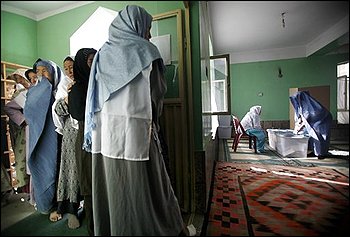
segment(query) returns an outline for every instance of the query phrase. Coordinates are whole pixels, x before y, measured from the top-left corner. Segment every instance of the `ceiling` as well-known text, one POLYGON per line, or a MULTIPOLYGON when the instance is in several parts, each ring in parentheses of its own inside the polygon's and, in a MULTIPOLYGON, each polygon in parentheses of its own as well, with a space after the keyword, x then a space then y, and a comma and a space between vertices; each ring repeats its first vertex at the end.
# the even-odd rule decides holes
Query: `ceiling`
POLYGON ((333 53, 340 50, 349 52, 348 44, 349 42, 349 2, 345 1, 208 1, 208 9, 211 27, 213 49, 215 55, 230 53, 231 62, 242 62, 261 61, 302 57, 306 57, 314 53, 334 41, 338 41, 324 53, 333 53), (283 27, 282 18, 282 12, 284 16, 285 27, 283 27))
MULTIPOLYGON (((214 55, 230 53, 231 62, 243 62, 308 56, 333 42, 333 46, 326 53, 336 50, 349 51, 348 47, 349 39, 349 2, 345 1, 207 1, 208 11, 211 26, 214 55), (284 13, 285 28, 282 25, 282 13, 284 13)), ((95 1, 1 1, 1 9, 28 17, 35 20, 41 20, 54 15, 95 1)))
POLYGON ((37 21, 42 20, 50 16, 64 12, 72 9, 78 7, 91 3, 96 1, 1 1, 1 10, 7 11, 27 17, 37 21))

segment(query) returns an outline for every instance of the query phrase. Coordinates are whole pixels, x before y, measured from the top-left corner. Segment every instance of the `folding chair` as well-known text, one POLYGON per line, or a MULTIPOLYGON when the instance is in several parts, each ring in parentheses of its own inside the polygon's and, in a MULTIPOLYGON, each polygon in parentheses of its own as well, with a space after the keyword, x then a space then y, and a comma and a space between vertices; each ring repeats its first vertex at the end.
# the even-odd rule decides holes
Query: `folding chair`
POLYGON ((241 138, 247 138, 249 141, 249 148, 252 149, 252 144, 254 147, 254 152, 257 153, 257 149, 256 136, 250 135, 248 135, 237 117, 232 115, 233 123, 234 130, 235 134, 232 146, 232 149, 236 152, 238 144, 241 138))

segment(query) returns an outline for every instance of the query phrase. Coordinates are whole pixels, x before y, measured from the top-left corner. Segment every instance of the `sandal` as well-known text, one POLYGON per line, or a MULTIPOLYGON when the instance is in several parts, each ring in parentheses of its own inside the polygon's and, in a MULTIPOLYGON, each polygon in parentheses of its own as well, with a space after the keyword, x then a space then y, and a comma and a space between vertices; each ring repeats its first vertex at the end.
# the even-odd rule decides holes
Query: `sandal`
POLYGON ((58 211, 54 211, 52 212, 51 212, 49 217, 50 221, 55 222, 56 222, 62 219, 62 215, 58 213, 56 212, 58 211))

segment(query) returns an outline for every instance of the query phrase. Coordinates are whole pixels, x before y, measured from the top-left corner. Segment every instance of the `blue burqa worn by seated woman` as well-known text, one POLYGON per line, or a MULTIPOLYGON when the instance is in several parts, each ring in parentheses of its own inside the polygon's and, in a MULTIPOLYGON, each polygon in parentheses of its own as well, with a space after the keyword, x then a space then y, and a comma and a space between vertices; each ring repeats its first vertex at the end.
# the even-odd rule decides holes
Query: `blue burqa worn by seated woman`
POLYGON ((310 137, 309 144, 312 148, 315 155, 320 157, 327 155, 330 143, 330 130, 332 122, 332 116, 330 112, 315 99, 310 95, 308 91, 300 91, 291 96, 290 95, 290 100, 295 110, 295 114, 296 118, 301 117, 307 131, 310 137))
POLYGON ((52 83, 44 76, 39 80, 37 85, 32 87, 28 90, 26 103, 24 109, 24 114, 29 127, 29 147, 28 164, 31 174, 34 192, 34 197, 38 212, 39 211, 46 214, 52 209, 55 204, 56 191, 57 151, 58 143, 56 129, 53 119, 52 110, 52 106, 55 100, 55 95, 59 81, 63 74, 56 64, 50 61, 43 60, 37 63, 37 66, 45 66, 54 79, 52 83))

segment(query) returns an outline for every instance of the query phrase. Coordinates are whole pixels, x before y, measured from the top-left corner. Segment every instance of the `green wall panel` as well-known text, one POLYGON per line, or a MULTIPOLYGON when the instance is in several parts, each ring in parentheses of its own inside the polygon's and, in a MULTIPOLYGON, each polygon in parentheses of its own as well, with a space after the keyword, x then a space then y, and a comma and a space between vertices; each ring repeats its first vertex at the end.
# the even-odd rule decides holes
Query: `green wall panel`
POLYGON ((31 19, 7 12, 1 10, 1 60, 9 62, 23 65, 27 66, 31 66, 37 57, 37 39, 36 35, 37 29, 37 22, 31 19))
POLYGON ((151 33, 152 37, 166 35, 170 35, 170 46, 171 64, 167 65, 166 64, 165 78, 167 82, 167 92, 165 98, 180 98, 179 87, 179 70, 178 72, 179 60, 178 38, 177 29, 177 19, 176 15, 171 17, 155 21, 152 24, 151 33))
MULTIPOLYGON (((241 118, 252 105, 259 104, 263 106, 262 120, 289 120, 289 87, 304 87, 329 85, 331 90, 331 112, 334 118, 336 113, 336 63, 348 60, 349 54, 321 56, 317 54, 311 57, 295 59, 249 63, 235 64, 230 64, 231 74, 231 112, 241 118), (278 78, 278 66, 282 69, 283 77, 278 78), (263 92, 263 96, 257 95, 263 92)), ((62 67, 62 61, 69 53, 69 38, 89 17, 98 7, 103 7, 118 11, 128 4, 133 4, 142 6, 153 15, 184 8, 183 1, 97 1, 87 5, 47 18, 38 22, 12 13, 1 11, 1 60, 29 66, 39 57, 52 60, 62 67)), ((190 1, 190 17, 192 77, 194 141, 196 150, 202 150, 203 146, 202 139, 202 121, 200 53, 199 10, 199 1, 190 1)), ((175 83, 171 85, 173 77, 170 68, 168 72, 169 97, 176 97, 178 90, 175 76, 175 83)), ((159 29, 163 31, 164 25, 159 29)))
POLYGON ((122 9, 128 4, 133 4, 143 6, 147 11, 153 15, 170 11, 177 9, 184 9, 182 1, 151 1, 96 1, 96 2, 73 9, 63 13, 52 16, 37 22, 31 19, 15 14, 1 11, 1 60, 30 66, 35 62, 38 57, 51 60, 55 62, 62 67, 64 58, 68 55, 70 50, 69 43, 69 38, 90 16, 99 7, 103 7, 118 11, 122 9))
POLYGON ((336 117, 336 95, 337 91, 336 72, 336 64, 349 59, 349 54, 333 54, 335 55, 315 56, 305 58, 271 61, 251 63, 233 64, 230 65, 231 75, 231 111, 241 119, 251 106, 258 104, 262 106, 262 112, 261 116, 262 120, 289 120, 289 88, 301 87, 324 86, 330 86, 330 111, 335 119, 336 117), (281 67, 283 77, 278 78, 278 68, 281 67), (264 95, 259 96, 259 92, 264 95))
POLYGON ((96 11, 98 7, 104 7, 115 11, 119 11, 129 4, 138 5, 144 7, 150 14, 154 15, 177 9, 183 9, 183 3, 180 1, 173 2, 163 1, 154 1, 150 2, 144 1, 96 1, 96 2, 50 17, 38 22, 38 32, 37 36, 38 40, 38 55, 43 58, 52 60, 62 67, 64 58, 69 54, 69 39, 72 34, 96 11))

